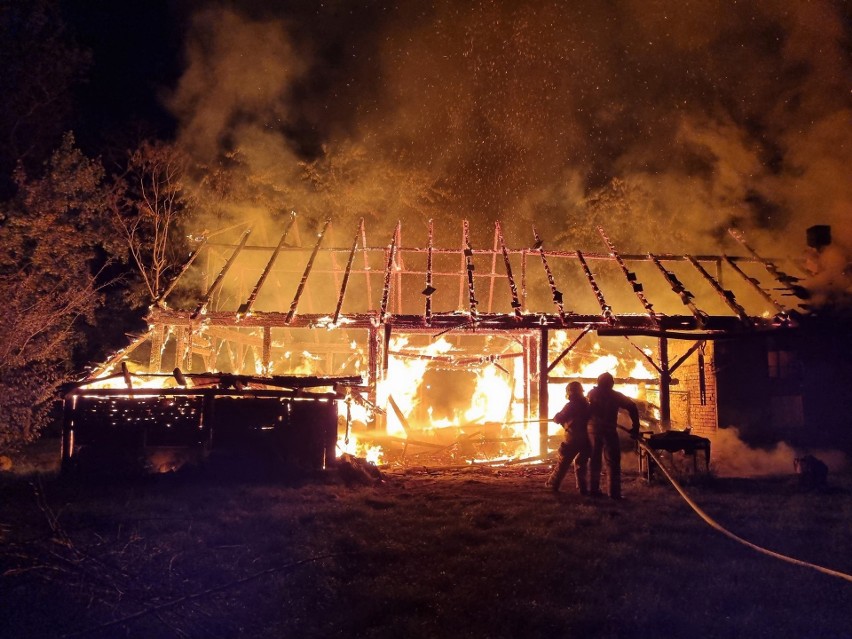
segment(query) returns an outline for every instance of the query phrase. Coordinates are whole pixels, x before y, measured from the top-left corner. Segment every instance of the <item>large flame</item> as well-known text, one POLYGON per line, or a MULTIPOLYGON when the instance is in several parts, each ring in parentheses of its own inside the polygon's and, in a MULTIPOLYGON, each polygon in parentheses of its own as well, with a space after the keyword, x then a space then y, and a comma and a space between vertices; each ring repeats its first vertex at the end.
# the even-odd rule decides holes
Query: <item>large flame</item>
MULTIPOLYGON (((541 448, 542 426, 537 413, 537 380, 527 380, 521 353, 512 352, 502 355, 484 355, 442 337, 421 344, 413 337, 397 335, 388 342, 388 368, 376 386, 375 405, 350 398, 338 402, 342 424, 337 447, 338 454, 348 453, 378 464, 405 460, 406 451, 411 458, 428 463, 450 455, 452 463, 495 462, 512 458, 535 458, 541 448), (431 387, 444 371, 462 372, 470 385, 454 390, 452 379, 443 386, 431 387), (445 401, 437 408, 449 389, 464 396, 448 409, 445 401), (374 424, 381 424, 381 431, 374 430, 374 424)), ((629 396, 645 400, 646 389, 658 386, 657 378, 638 352, 631 358, 605 351, 597 342, 589 348, 572 350, 551 373, 561 381, 548 383, 550 415, 561 409, 566 379, 578 379, 588 393, 600 373, 609 372, 618 379, 618 390, 629 396)), ((134 389, 161 389, 179 387, 178 379, 165 373, 149 374, 143 365, 127 362, 127 376, 118 374, 92 384, 90 388, 126 388, 128 377, 134 389)), ((320 359, 309 351, 284 353, 284 357, 297 359, 294 374, 316 374, 320 359)), ((550 353, 562 352, 568 344, 566 335, 556 334, 549 345, 550 353)), ((549 421, 543 430, 549 438, 560 436, 562 427, 549 421)), ((204 379, 190 378, 190 386, 203 385, 204 379)))
MULTIPOLYGON (((377 386, 377 404, 385 413, 385 431, 364 437, 350 433, 348 438, 341 438, 339 449, 380 463, 400 458, 375 441, 388 437, 395 447, 426 445, 431 441, 446 443, 433 456, 438 456, 464 440, 485 441, 486 437, 475 439, 479 428, 489 428, 491 433, 497 432, 503 445, 486 450, 469 449, 465 462, 498 461, 510 458, 531 458, 537 456, 540 450, 541 422, 523 398, 526 381, 521 358, 474 357, 442 337, 427 344, 418 346, 406 336, 398 336, 390 340, 387 373, 377 386), (450 417, 427 402, 440 400, 425 378, 434 369, 461 369, 473 375, 473 389, 465 406, 455 409, 450 417)), ((642 398, 647 386, 657 386, 656 376, 638 354, 632 359, 605 352, 596 342, 590 350, 560 364, 559 378, 578 378, 588 392, 594 385, 594 381, 601 373, 609 372, 619 379, 618 390, 631 397, 642 398)), ((564 393, 564 382, 548 384, 551 414, 559 410, 564 393)), ((560 425, 549 422, 545 430, 549 438, 562 433, 560 425)), ((370 417, 361 408, 358 416, 351 412, 352 421, 367 423, 370 417)), ((561 341, 550 345, 551 352, 558 351, 561 341)), ((535 393, 533 383, 527 392, 535 393)))

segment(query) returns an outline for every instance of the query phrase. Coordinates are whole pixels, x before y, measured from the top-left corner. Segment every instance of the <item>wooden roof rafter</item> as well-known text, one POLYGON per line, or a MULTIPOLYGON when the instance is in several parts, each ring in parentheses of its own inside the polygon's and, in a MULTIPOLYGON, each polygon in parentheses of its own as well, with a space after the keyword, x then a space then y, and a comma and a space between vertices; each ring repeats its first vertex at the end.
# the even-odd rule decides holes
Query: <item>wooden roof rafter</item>
POLYGON ((359 238, 362 236, 364 227, 364 220, 362 216, 359 223, 359 227, 354 236, 344 273, 341 285, 337 303, 334 314, 331 322, 336 325, 339 320, 344 298, 348 284, 359 238))
POLYGON ((401 221, 398 221, 393 233, 390 245, 387 250, 387 262, 384 277, 384 282, 380 309, 379 318, 380 323, 384 323, 387 318, 387 311, 391 287, 393 264, 394 266, 401 226, 401 221))
MULTIPOLYGON (((344 326, 361 329, 390 323, 405 331, 453 330, 504 331, 555 328, 639 335, 680 333, 683 340, 690 331, 698 339, 713 339, 725 333, 776 328, 789 319, 781 305, 739 266, 752 263, 766 265, 759 256, 644 254, 635 255, 618 252, 601 227, 599 231, 610 252, 584 252, 545 248, 537 229, 533 227, 534 247, 509 248, 500 222, 495 222, 493 246, 488 249, 472 248, 472 227, 464 220, 461 247, 447 248, 435 245, 434 228, 430 220, 426 246, 403 246, 399 220, 388 247, 368 246, 365 221, 361 219, 350 243, 338 247, 331 233, 328 219, 313 246, 285 240, 298 231, 298 222, 292 220, 276 246, 248 245, 246 229, 237 243, 206 242, 204 246, 216 260, 225 259, 225 265, 201 297, 194 313, 154 305, 148 319, 163 326, 183 326, 195 331, 212 322, 225 326, 303 328, 344 326), (698 300, 666 265, 675 262, 690 263, 734 312, 735 318, 726 313, 710 316, 698 307, 698 300), (556 277, 560 264, 580 266, 601 310, 567 311, 556 277), (599 283, 589 266, 595 259, 618 265, 646 312, 640 315, 614 313, 605 296, 610 286, 624 280, 603 272, 599 283), (630 269, 631 261, 651 262, 691 314, 659 311, 652 293, 660 291, 643 287, 630 269), (773 318, 764 314, 765 306, 751 314, 721 283, 720 272, 714 277, 704 268, 708 262, 730 265, 737 275, 734 284, 739 295, 744 282, 780 312, 773 318), (280 303, 255 312, 255 304, 272 274, 299 285, 288 312, 279 312, 280 303), (540 308, 527 308, 527 256, 537 251, 556 311, 547 310, 546 298, 533 298, 540 308), (251 290, 238 282, 236 300, 233 291, 234 275, 228 275, 229 289, 221 283, 230 268, 235 273, 253 272, 249 258, 238 255, 265 251, 263 272, 251 290), (459 307, 436 309, 436 300, 447 301, 447 296, 433 297, 435 277, 459 277, 459 307), (435 255, 460 255, 462 268, 436 268, 435 255), (508 308, 494 312, 496 279, 506 278, 509 293, 498 302, 508 308), (378 310, 372 293, 382 275, 377 259, 383 253, 384 279, 378 310), (486 279, 489 283, 488 311, 477 299, 476 286, 482 287, 486 279), (423 275, 425 304, 418 305, 412 282, 423 275), (353 283, 357 282, 359 295, 352 312, 344 312, 344 301, 353 295, 353 283), (516 282, 512 255, 521 256, 521 280, 516 282), (418 259, 403 260, 401 253, 424 254, 425 268, 418 259), (303 273, 298 263, 299 255, 311 253, 303 273), (297 309, 303 296, 309 302, 304 312, 297 309), (475 271, 490 258, 491 270, 475 271), (495 264, 502 258, 505 273, 495 264), (240 305, 227 316, 229 305, 240 305), (204 323, 193 322, 203 312, 204 323), (331 259, 317 260, 320 252, 331 259), (315 285, 311 282, 324 278, 325 282, 315 285), (335 259, 335 252, 347 257, 335 259)), ((706 300, 708 293, 702 289, 700 299, 706 300)), ((748 303, 754 306, 757 297, 751 296, 748 303)))
POLYGON ((503 258, 505 267, 507 280, 509 285, 511 298, 512 298, 511 305, 514 317, 521 319, 521 311, 522 305, 519 299, 517 286, 514 279, 508 252, 501 226, 499 220, 495 224, 495 231, 503 258))
POLYGON ((798 283, 799 279, 782 271, 771 261, 762 257, 749 245, 740 231, 732 228, 728 229, 729 234, 747 250, 756 260, 760 262, 773 277, 792 295, 798 295, 793 287, 798 283))
POLYGON ((431 326, 432 314, 432 296, 436 291, 433 285, 433 276, 432 272, 433 268, 433 247, 434 233, 433 220, 430 219, 428 223, 428 236, 427 257, 426 276, 425 287, 422 292, 425 297, 424 319, 427 326, 431 326))
POLYGON ((610 305, 608 305, 601 289, 597 283, 589 267, 584 254, 580 251, 576 251, 576 256, 598 302, 602 312, 603 316, 608 324, 615 324, 617 320, 610 305))
POLYGON ((748 276, 740 267, 740 266, 727 255, 723 255, 722 258, 732 269, 736 273, 742 277, 745 282, 749 285, 766 301, 775 308, 779 320, 786 323, 790 320, 787 309, 775 300, 759 283, 756 279, 748 276))
POLYGON ((750 326, 754 323, 751 318, 745 310, 737 301, 733 291, 723 288, 719 282, 699 263, 697 259, 690 255, 686 255, 687 259, 702 276, 711 286, 714 291, 719 295, 724 302, 740 319, 745 324, 750 326))
POLYGON ((304 291, 307 281, 312 269, 316 257, 318 253, 326 232, 331 222, 330 218, 325 220, 321 230, 318 235, 316 242, 301 279, 287 314, 286 323, 290 324, 295 315, 301 297, 304 291))
POLYGON ((556 284, 543 247, 543 240, 541 239, 535 226, 534 225, 533 231, 535 242, 534 247, 538 252, 550 286, 553 302, 556 306, 560 320, 564 325, 566 320, 563 302, 563 293, 557 289, 556 284))
POLYGON ((222 284, 225 276, 245 247, 249 236, 253 230, 251 226, 243 232, 239 242, 212 284, 210 286, 200 302, 191 316, 194 319, 205 313, 207 307, 212 297, 222 284))
POLYGON ((598 225, 597 229, 603 240, 609 249, 611 254, 619 266, 627 281, 637 298, 643 306, 652 322, 656 325, 660 323, 652 304, 648 300, 644 293, 644 287, 638 280, 636 274, 628 269, 624 261, 607 235, 602 227, 598 225))
POLYGON ((468 220, 463 220, 463 254, 465 265, 467 285, 469 310, 471 319, 476 320, 479 314, 477 307, 478 301, 476 298, 474 286, 474 274, 475 266, 473 262, 473 250, 470 243, 470 233, 468 220))
POLYGON ((695 297, 683 284, 673 272, 666 269, 661 262, 659 257, 653 254, 648 254, 649 258, 662 274, 665 279, 669 284, 673 292, 678 295, 684 305, 688 308, 695 318, 700 328, 706 324, 708 317, 707 313, 698 308, 694 302, 695 297))
POLYGON ((267 279, 270 272, 280 253, 286 242, 287 236, 294 224, 296 219, 296 213, 291 211, 290 218, 286 227, 280 238, 278 243, 255 285, 248 299, 238 308, 237 315, 240 317, 250 314, 258 295, 267 279))

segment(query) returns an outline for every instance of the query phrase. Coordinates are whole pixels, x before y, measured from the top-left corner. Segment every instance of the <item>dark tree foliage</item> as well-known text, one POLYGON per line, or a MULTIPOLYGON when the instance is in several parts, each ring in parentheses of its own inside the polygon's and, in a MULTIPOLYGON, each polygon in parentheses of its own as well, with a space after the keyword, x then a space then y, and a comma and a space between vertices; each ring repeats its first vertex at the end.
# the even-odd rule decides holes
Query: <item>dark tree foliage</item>
POLYGON ((0 278, 0 451, 35 438, 43 427, 58 383, 65 381, 71 373, 73 349, 80 341, 80 324, 91 320, 102 295, 96 264, 104 264, 102 219, 109 197, 100 163, 87 158, 75 147, 73 136, 68 133, 45 167, 43 177, 32 178, 21 168, 14 174, 18 196, 0 205, 0 278))
POLYGON ((63 132, 67 130, 72 111, 74 86, 84 81, 91 62, 89 53, 78 46, 63 19, 57 2, 46 0, 0 0, 0 117, 0 198, 9 197, 14 189, 13 170, 18 163, 23 163, 28 171, 35 172, 60 142, 63 132))

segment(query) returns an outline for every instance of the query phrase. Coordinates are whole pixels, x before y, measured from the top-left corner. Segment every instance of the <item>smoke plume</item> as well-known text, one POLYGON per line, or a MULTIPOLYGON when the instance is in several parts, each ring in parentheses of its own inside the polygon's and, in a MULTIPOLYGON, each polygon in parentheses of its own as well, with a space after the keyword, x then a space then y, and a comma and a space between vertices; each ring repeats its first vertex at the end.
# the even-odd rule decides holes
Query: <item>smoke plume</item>
MULTIPOLYGON (((740 227, 760 252, 799 256, 806 228, 814 224, 832 224, 842 260, 848 261, 852 239, 852 181, 845 178, 852 163, 852 74, 849 13, 844 4, 827 0, 793 4, 779 0, 738 3, 725 0, 622 0, 614 2, 437 1, 432 3, 290 3, 276 9, 249 2, 210 5, 196 12, 186 39, 186 70, 169 101, 182 123, 181 142, 202 164, 229 164, 243 182, 257 180, 285 207, 346 220, 367 216, 377 234, 388 234, 398 218, 407 223, 409 243, 423 243, 426 219, 434 218, 457 244, 461 218, 471 219, 479 242, 489 243, 493 220, 503 220, 512 246, 531 245, 533 223, 552 247, 602 249, 593 226, 603 224, 621 250, 682 251, 723 247, 728 226, 740 227)), ((230 205, 236 215, 253 204, 236 197, 230 205)))
POLYGON ((785 442, 779 442, 770 447, 757 448, 750 446, 740 439, 739 431, 736 427, 720 428, 712 434, 711 465, 714 474, 723 477, 751 477, 777 475, 790 475, 794 473, 794 459, 808 453, 812 454, 825 463, 831 472, 845 471, 848 467, 847 457, 839 450, 798 451, 785 442))

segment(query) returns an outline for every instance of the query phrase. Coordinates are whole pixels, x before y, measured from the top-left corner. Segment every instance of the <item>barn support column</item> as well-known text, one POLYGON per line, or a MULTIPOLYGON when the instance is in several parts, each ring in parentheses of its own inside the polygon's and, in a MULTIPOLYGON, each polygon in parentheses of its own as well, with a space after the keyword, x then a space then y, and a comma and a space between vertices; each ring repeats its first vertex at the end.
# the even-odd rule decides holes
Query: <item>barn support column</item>
POLYGON ((389 345, 391 334, 391 324, 383 324, 383 331, 382 354, 382 378, 386 377, 389 364, 389 345))
POLYGON ((530 350, 531 340, 529 334, 524 334, 521 339, 522 345, 522 355, 523 377, 524 381, 523 386, 523 419, 527 420, 531 418, 530 395, 530 380, 532 379, 530 363, 530 350))
POLYGON ((371 404, 375 405, 377 399, 378 369, 378 330, 374 327, 370 327, 368 334, 368 357, 369 385, 368 398, 371 404))
POLYGON ((161 371, 162 361, 162 354, 165 337, 165 327, 161 324, 157 324, 153 329, 151 335, 151 349, 149 357, 149 371, 153 373, 157 373, 161 371))
POLYGON ((660 408, 661 426, 667 431, 671 425, 671 405, 670 400, 671 372, 669 362, 669 358, 667 338, 664 336, 659 339, 660 383, 660 408))
POLYGON ((176 332, 175 367, 187 372, 191 370, 186 364, 188 359, 187 354, 189 344, 189 340, 188 340, 191 329, 183 327, 177 327, 176 332))
POLYGON ((542 459, 546 458, 548 451, 548 421, 549 417, 548 394, 548 331, 545 327, 540 330, 539 345, 539 394, 538 401, 540 445, 540 449, 539 453, 542 459))
POLYGON ((263 329, 262 356, 262 363, 261 370, 263 375, 270 375, 272 366, 271 343, 271 326, 264 326, 263 329))

